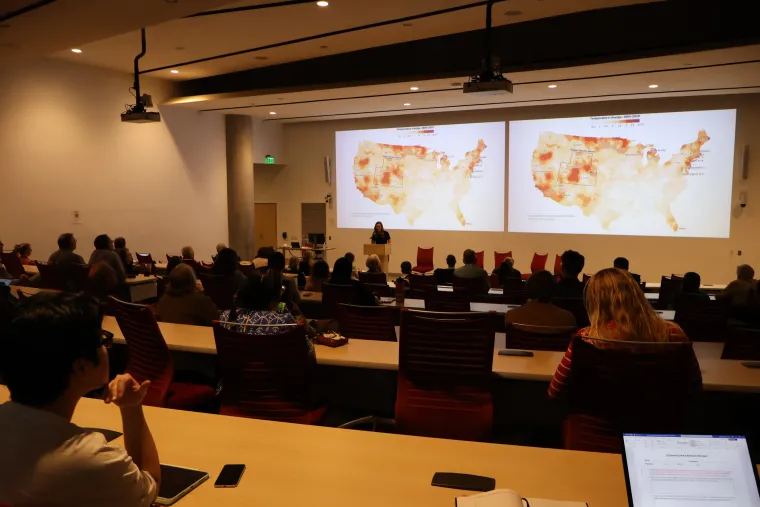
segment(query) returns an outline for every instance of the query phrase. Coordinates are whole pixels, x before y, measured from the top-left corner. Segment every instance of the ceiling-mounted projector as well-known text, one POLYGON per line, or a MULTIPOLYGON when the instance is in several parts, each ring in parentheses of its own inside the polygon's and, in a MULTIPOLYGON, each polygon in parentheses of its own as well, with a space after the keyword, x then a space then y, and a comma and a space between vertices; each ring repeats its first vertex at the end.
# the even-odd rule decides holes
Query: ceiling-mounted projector
POLYGON ((132 123, 152 123, 161 121, 160 113, 156 112, 147 111, 147 107, 154 107, 151 95, 141 95, 139 76, 139 60, 146 54, 146 36, 145 27, 141 31, 142 52, 135 57, 134 62, 134 87, 136 103, 132 106, 128 106, 127 110, 121 114, 121 121, 132 123))
POLYGON ((472 81, 464 83, 463 88, 463 92, 466 94, 498 95, 500 95, 513 93, 513 86, 512 82, 505 78, 501 80, 485 81, 472 81))
POLYGON ((469 81, 463 84, 463 93, 468 94, 499 95, 513 93, 513 86, 512 82, 505 78, 501 72, 500 67, 500 58, 492 54, 491 47, 492 11, 494 0, 490 0, 487 5, 486 18, 485 41, 485 47, 482 68, 479 74, 471 77, 469 81))

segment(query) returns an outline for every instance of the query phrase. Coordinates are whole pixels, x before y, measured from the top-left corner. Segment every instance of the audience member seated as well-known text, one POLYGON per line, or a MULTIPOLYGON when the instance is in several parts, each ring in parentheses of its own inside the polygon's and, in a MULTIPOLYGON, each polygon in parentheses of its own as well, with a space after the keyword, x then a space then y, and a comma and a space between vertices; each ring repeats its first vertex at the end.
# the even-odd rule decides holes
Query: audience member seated
MULTIPOLYGON (((118 255, 114 250, 114 243, 108 235, 103 234, 96 237, 94 243, 95 251, 92 253, 88 263, 94 268, 98 264, 103 263, 112 269, 116 278, 117 287, 123 285, 126 279, 126 273, 124 265, 118 255)), ((98 271, 103 274, 103 269, 98 271)), ((94 275, 91 272, 91 277, 94 275)))
POLYGON ((672 300, 673 306, 676 306, 677 302, 681 295, 687 296, 693 299, 701 299, 708 300, 709 296, 708 293, 700 289, 701 285, 701 276, 695 272, 687 272, 684 276, 681 285, 675 292, 672 300))
MULTIPOLYGON (((226 246, 224 243, 220 243, 216 245, 216 254, 218 255, 223 249, 227 248, 227 244, 226 246)), ((212 258, 212 260, 215 260, 216 256, 215 254, 212 258)))
POLYGON ((436 268, 433 274, 435 278, 437 284, 442 285, 446 284, 450 285, 453 281, 453 276, 455 269, 456 262, 456 258, 453 254, 449 254, 446 259, 447 264, 446 268, 436 268))
POLYGON ((219 319, 220 312, 211 299, 203 293, 197 291, 195 271, 187 264, 180 264, 174 268, 168 278, 169 283, 165 292, 159 301, 156 312, 160 321, 172 323, 205 326, 211 326, 213 321, 219 319))
POLYGON ((79 285, 76 275, 76 265, 85 265, 84 259, 79 255, 74 252, 77 246, 77 241, 75 237, 72 233, 65 233, 60 235, 57 241, 58 246, 58 250, 51 254, 48 260, 48 264, 55 265, 56 269, 67 282, 70 290, 75 290, 79 285))
POLYGON ((291 278, 285 277, 283 275, 285 268, 285 258, 283 253, 276 252, 269 256, 268 262, 269 272, 266 277, 272 279, 272 283, 279 287, 284 288, 280 300, 286 304, 289 310, 293 311, 294 305, 301 303, 301 298, 296 281, 291 278))
POLYGON ((290 274, 297 275, 297 282, 299 288, 303 288, 306 283, 306 278, 304 273, 300 272, 299 267, 299 259, 295 257, 290 257, 288 260, 288 265, 284 272, 285 273, 290 274))
POLYGON ((302 256, 301 260, 299 264, 299 271, 305 275, 303 276, 309 276, 311 273, 311 269, 314 262, 314 256, 313 252, 309 250, 302 251, 302 256))
POLYGON ((134 262, 130 251, 126 246, 126 242, 125 238, 119 237, 114 240, 115 251, 121 260, 124 266, 127 273, 132 275, 132 270, 134 262))
POLYGON ((247 282, 247 278, 238 268, 238 256, 235 250, 229 248, 225 248, 218 253, 213 268, 212 266, 211 274, 224 277, 230 279, 235 286, 237 290, 241 289, 247 282))
POLYGON ((194 250, 191 246, 186 246, 181 249, 181 258, 184 260, 195 260, 195 255, 194 250))
POLYGON ((507 259, 506 257, 497 271, 498 273, 500 285, 504 286, 506 279, 516 279, 521 280, 522 276, 521 272, 514 267, 514 260, 508 257, 507 259))
POLYGON ((358 270, 356 266, 355 265, 355 256, 353 253, 349 252, 344 255, 351 263, 352 269, 352 276, 353 278, 358 280, 358 270))
POLYGON ((368 256, 366 263, 367 272, 372 273, 383 273, 382 266, 379 256, 375 254, 372 254, 368 256))
POLYGON ((449 254, 446 258, 447 268, 445 269, 453 270, 457 269, 456 268, 456 258, 453 254, 449 254))
POLYGON ((311 277, 307 280, 304 291, 311 292, 321 293, 322 291, 323 284, 327 282, 330 276, 328 263, 322 259, 318 259, 312 267, 312 271, 311 277))
POLYGON ((171 256, 167 259, 166 276, 170 275, 174 268, 175 269, 178 265, 182 264, 182 260, 180 256, 171 256))
POLYGON ((366 285, 352 277, 352 267, 350 262, 345 256, 336 260, 329 282, 332 285, 353 285, 355 289, 358 304, 362 306, 376 306, 379 302, 370 289, 366 285))
POLYGON ((754 279, 754 269, 750 266, 745 264, 737 267, 737 279, 729 283, 725 289, 716 295, 716 300, 729 300, 732 306, 738 307, 755 305, 757 296, 756 289, 756 283, 754 279))
POLYGON ((412 271, 413 267, 411 262, 409 261, 403 261, 400 266, 401 272, 401 277, 408 285, 409 281, 409 277, 412 273, 412 271))
POLYGON ((276 252, 273 247, 260 247, 257 252, 256 256, 253 261, 254 268, 264 273, 268 265, 268 257, 276 252))
MULTIPOLYGON (((649 303, 639 285, 624 271, 614 268, 607 268, 594 275, 586 285, 585 302, 589 314, 590 326, 581 330, 577 333, 594 346, 600 348, 620 348, 625 350, 629 347, 640 347, 640 345, 630 345, 625 342, 682 342, 689 341, 682 329, 675 323, 666 321, 660 317, 649 303), (591 338, 602 338, 597 340, 591 338)), ((559 397, 572 384, 572 343, 555 372, 549 391, 549 397, 559 397)), ((695 355, 691 374, 693 382, 701 384, 701 372, 695 355)))
POLYGON ((11 402, 0 405, 0 498, 3 505, 149 507, 156 498, 161 480, 158 452, 144 415, 141 404, 150 386, 149 380, 140 384, 129 375, 118 375, 109 382, 109 359, 107 349, 111 344, 112 336, 103 333, 101 308, 93 298, 83 295, 61 294, 42 294, 22 302, 15 319, 0 345, 0 370, 10 392, 11 402), (123 447, 108 444, 102 433, 84 429, 72 424, 71 420, 80 399, 88 393, 107 385, 104 402, 113 405, 121 411, 123 447))
POLYGON ((573 314, 552 304, 551 300, 554 294, 555 284, 552 274, 546 270, 541 270, 531 275, 527 282, 527 290, 528 300, 524 305, 509 311, 506 315, 506 324, 520 324, 536 326, 569 327, 576 328, 576 320, 573 314))
POLYGON ((563 253, 561 257, 562 264, 561 271, 561 278, 556 284, 554 296, 564 298, 583 298, 584 283, 578 278, 583 270, 585 263, 585 257, 576 251, 568 250, 563 253))
POLYGON ((623 257, 619 257, 613 260, 613 267, 628 272, 630 276, 634 278, 637 283, 641 283, 641 276, 637 274, 629 272, 629 268, 630 264, 628 259, 623 257))
POLYGON ((21 264, 24 265, 36 265, 34 260, 31 259, 32 249, 30 243, 22 243, 14 246, 13 252, 18 257, 21 264))
POLYGON ((484 294, 489 292, 490 288, 489 273, 484 269, 476 266, 476 255, 474 251, 470 249, 466 249, 463 254, 463 266, 454 270, 454 277, 465 279, 472 279, 481 278, 482 280, 484 294))

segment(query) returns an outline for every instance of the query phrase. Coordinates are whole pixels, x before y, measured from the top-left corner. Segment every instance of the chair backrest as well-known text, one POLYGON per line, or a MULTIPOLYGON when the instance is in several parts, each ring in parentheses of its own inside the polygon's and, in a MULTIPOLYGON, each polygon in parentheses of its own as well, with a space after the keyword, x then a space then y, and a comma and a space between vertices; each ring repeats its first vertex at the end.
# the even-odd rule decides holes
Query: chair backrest
POLYGON ((435 276, 429 276, 412 273, 409 277, 410 291, 409 298, 423 299, 427 292, 428 288, 437 286, 437 281, 435 276))
POLYGON ((561 272, 562 266, 562 260, 560 255, 555 255, 555 260, 553 270, 553 274, 559 276, 561 275, 562 271, 561 272))
POLYGON ((205 261, 201 261, 201 263, 202 267, 208 270, 210 270, 214 267, 214 263, 213 261, 210 263, 206 263, 205 261))
POLYGON ((722 352, 721 359, 745 360, 760 361, 760 329, 736 328, 728 328, 726 335, 724 347, 722 352))
POLYGON ((584 273, 582 279, 584 285, 588 283, 588 282, 591 278, 591 275, 588 275, 584 273))
POLYGON ((209 273, 209 269, 205 268, 201 263, 193 259, 182 259, 182 263, 186 264, 191 267, 195 271, 196 277, 200 277, 203 274, 209 273))
MULTIPOLYGON (((45 289, 50 289, 64 291, 75 288, 73 283, 70 287, 64 273, 54 265, 44 263, 36 262, 40 278, 41 287, 45 289)), ((78 278, 75 280, 71 280, 77 284, 80 282, 78 278)))
POLYGON ((429 248, 429 249, 418 247, 417 258, 417 266, 422 267, 427 267, 432 269, 434 265, 434 247, 429 248))
POLYGON ((453 292, 443 291, 438 291, 436 287, 430 287, 426 292, 424 297, 426 310, 437 312, 470 312, 470 298, 468 293, 457 291, 453 292))
POLYGON ((484 251, 480 251, 475 253, 476 260, 475 264, 476 266, 482 268, 480 269, 484 269, 484 251))
POLYGON ((506 278, 502 287, 505 300, 509 300, 509 304, 524 304, 527 300, 527 285, 526 281, 518 278, 506 278))
MULTIPOLYGON (((435 280, 436 285, 449 285, 453 284, 453 276, 454 270, 450 269, 438 268, 433 273, 435 280)), ((413 276, 421 276, 419 275, 410 275, 413 276)))
POLYGON ((387 284, 387 277, 386 273, 377 273, 363 272, 359 272, 359 281, 370 284, 387 284))
POLYGON ((620 433, 693 433, 701 421, 698 416, 699 400, 702 388, 701 383, 694 385, 693 369, 696 361, 691 343, 635 343, 615 344, 614 349, 607 341, 604 348, 599 348, 576 336, 573 341, 572 376, 568 394, 569 423, 566 427, 566 448, 586 450, 620 450, 620 433), (579 425, 573 425, 573 415, 583 416, 579 425), (584 422, 584 417, 593 418, 594 424, 590 426, 584 422))
POLYGON ((499 268, 506 258, 512 258, 512 251, 506 252, 496 252, 495 250, 494 255, 494 270, 499 269, 499 268))
POLYGON ((25 271, 22 264, 17 256, 14 252, 0 252, 0 259, 8 272, 14 277, 18 278, 25 274, 25 271))
POLYGON ((493 273, 489 275, 489 286, 494 289, 500 288, 501 284, 498 273, 493 273))
POLYGON ((707 341, 720 342, 724 341, 728 325, 728 316, 730 301, 725 300, 719 301, 710 300, 708 296, 702 295, 681 294, 675 302, 675 314, 674 321, 680 325, 691 341, 707 341))
POLYGON ((674 294, 680 287, 679 279, 670 277, 662 276, 659 294, 656 306, 657 309, 664 310, 668 309, 674 294))
POLYGON ((213 326, 218 361, 223 384, 220 414, 290 422, 301 422, 309 411, 310 395, 314 365, 310 358, 304 328, 296 326, 286 333, 271 335, 256 335, 241 333, 227 329, 217 321, 213 326))
POLYGON ((165 407, 169 387, 174 375, 174 368, 173 357, 163 337, 155 317, 149 306, 127 303, 111 297, 110 304, 128 347, 128 357, 125 372, 130 374, 138 381, 151 380, 151 385, 143 403, 144 405, 165 407))
POLYGON ((397 341, 395 329, 393 308, 380 306, 369 307, 345 304, 340 304, 338 317, 340 333, 350 339, 361 339, 381 341, 397 341))
POLYGON ((357 304, 356 288, 352 285, 340 285, 325 283, 322 286, 322 296, 323 316, 329 318, 337 318, 339 315, 339 304, 357 304))
POLYGON ((548 254, 541 254, 535 253, 531 262, 531 274, 545 269, 547 260, 548 258, 548 254))
POLYGON ((466 278, 455 276, 453 278, 453 286, 455 292, 462 292, 470 296, 483 294, 488 292, 488 286, 490 286, 490 282, 485 285, 482 277, 474 278, 466 278))
POLYGON ((387 284, 389 283, 376 284, 378 283, 365 283, 364 286, 379 297, 395 297, 395 288, 387 284))
POLYGON ((553 298, 551 303, 573 314, 575 318, 578 328, 583 328, 589 326, 590 324, 589 316, 583 298, 553 298))
POLYGON ((506 331, 506 344, 507 348, 516 349, 549 351, 557 351, 564 352, 569 346, 573 336, 577 330, 571 327, 545 326, 541 326, 512 323, 507 326, 506 331))
POLYGON ((228 277, 206 274, 202 273, 199 277, 203 286, 204 293, 211 298, 215 305, 221 310, 226 310, 232 308, 237 290, 237 286, 233 283, 232 279, 228 277))

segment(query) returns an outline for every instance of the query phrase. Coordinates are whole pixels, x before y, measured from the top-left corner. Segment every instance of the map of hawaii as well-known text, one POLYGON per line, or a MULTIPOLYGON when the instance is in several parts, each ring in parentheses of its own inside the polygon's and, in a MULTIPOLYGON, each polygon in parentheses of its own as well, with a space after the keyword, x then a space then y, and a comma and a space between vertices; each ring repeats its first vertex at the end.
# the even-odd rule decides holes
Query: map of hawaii
POLYGON ((679 230, 678 220, 672 215, 671 204, 687 187, 687 178, 693 162, 702 156, 702 147, 710 140, 705 130, 700 130, 695 141, 684 145, 663 164, 657 149, 654 145, 636 143, 628 139, 616 137, 589 137, 543 132, 539 136, 538 144, 533 153, 532 164, 533 181, 544 196, 564 206, 577 206, 585 215, 598 217, 603 228, 607 230, 614 221, 625 215, 648 213, 654 210, 663 216, 668 226, 675 232, 679 230))
POLYGON ((404 214, 411 226, 425 213, 437 216, 453 213, 459 225, 465 226, 467 221, 460 207, 462 199, 469 193, 472 173, 482 160, 482 153, 487 147, 482 138, 475 149, 466 153, 464 159, 452 167, 447 153, 431 150, 423 146, 385 145, 366 140, 359 144, 353 167, 356 188, 367 198, 379 205, 390 205, 396 214, 404 214))

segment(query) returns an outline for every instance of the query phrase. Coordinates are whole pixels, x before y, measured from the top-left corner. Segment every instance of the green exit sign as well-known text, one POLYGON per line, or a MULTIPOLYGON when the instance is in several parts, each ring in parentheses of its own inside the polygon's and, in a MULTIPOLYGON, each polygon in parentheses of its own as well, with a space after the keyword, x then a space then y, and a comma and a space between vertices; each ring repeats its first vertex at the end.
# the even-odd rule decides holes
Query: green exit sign
POLYGON ((275 162, 274 156, 268 155, 265 158, 265 163, 268 164, 274 164, 275 162))

